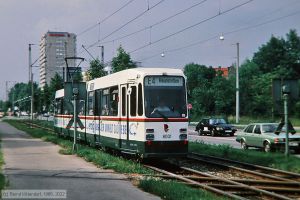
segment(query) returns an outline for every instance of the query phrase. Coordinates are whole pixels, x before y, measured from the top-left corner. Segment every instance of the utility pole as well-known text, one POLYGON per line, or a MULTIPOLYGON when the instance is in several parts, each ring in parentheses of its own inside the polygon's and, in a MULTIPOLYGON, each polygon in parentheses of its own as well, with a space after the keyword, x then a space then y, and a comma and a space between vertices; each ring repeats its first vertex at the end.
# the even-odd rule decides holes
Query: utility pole
POLYGON ((33 44, 29 44, 29 83, 31 83, 31 121, 33 121, 33 107, 34 97, 33 82, 32 64, 31 48, 32 45, 35 45, 33 44))
POLYGON ((238 125, 239 121, 239 117, 240 119, 239 113, 240 115, 239 110, 240 110, 239 95, 239 44, 238 42, 236 43, 237 49, 237 58, 236 73, 236 122, 238 125))
MULTIPOLYGON (((236 72, 236 121, 237 125, 239 122, 240 114, 240 110, 239 93, 239 42, 236 43, 237 51, 237 55, 236 72)), ((223 34, 218 38, 222 41, 224 40, 224 38, 223 34)))
POLYGON ((77 97, 79 92, 78 88, 73 88, 73 104, 74 108, 73 106, 74 111, 72 112, 74 112, 73 116, 74 120, 74 125, 73 140, 73 144, 72 153, 78 152, 78 147, 76 142, 77 138, 77 116, 78 118, 77 111, 77 97))
MULTIPOLYGON (((64 69, 65 69, 64 72, 64 82, 67 82, 67 64, 64 69)), ((65 49, 65 58, 68 57, 67 54, 67 42, 64 43, 65 49)))
POLYGON ((288 157, 289 155, 289 129, 288 131, 289 126, 288 115, 288 103, 290 91, 290 87, 287 85, 283 85, 282 88, 282 92, 284 103, 284 122, 286 131, 285 144, 285 156, 288 157))
POLYGON ((6 101, 10 100, 9 99, 8 92, 8 81, 6 81, 6 101))

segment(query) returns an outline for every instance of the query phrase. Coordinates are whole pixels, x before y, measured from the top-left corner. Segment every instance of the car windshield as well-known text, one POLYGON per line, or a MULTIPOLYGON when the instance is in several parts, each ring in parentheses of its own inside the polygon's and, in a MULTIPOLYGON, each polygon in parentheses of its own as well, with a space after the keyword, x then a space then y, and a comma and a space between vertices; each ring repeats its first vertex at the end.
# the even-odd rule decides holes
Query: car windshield
POLYGON ((274 133, 276 130, 278 125, 276 124, 263 124, 262 127, 262 132, 267 133, 274 133))
POLYGON ((186 95, 184 79, 183 77, 171 76, 146 76, 144 82, 145 80, 145 113, 147 117, 156 118, 167 118, 171 117, 172 118, 183 118, 187 117, 186 95))
POLYGON ((210 119, 209 122, 211 124, 226 124, 226 121, 225 120, 221 118, 222 119, 210 119))

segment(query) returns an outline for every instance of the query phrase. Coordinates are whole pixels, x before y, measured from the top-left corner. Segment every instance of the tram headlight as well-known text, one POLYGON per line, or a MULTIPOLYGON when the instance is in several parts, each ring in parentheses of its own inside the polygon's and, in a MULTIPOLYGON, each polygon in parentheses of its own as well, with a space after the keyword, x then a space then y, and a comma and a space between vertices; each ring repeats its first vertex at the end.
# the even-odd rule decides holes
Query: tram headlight
POLYGON ((146 140, 154 140, 154 134, 147 134, 146 136, 146 140))
POLYGON ((179 137, 180 140, 186 140, 187 138, 187 134, 180 134, 179 137))
POLYGON ((187 133, 187 129, 185 128, 181 128, 180 131, 180 133, 187 133))
POLYGON ((154 129, 146 129, 146 133, 154 133, 154 129))

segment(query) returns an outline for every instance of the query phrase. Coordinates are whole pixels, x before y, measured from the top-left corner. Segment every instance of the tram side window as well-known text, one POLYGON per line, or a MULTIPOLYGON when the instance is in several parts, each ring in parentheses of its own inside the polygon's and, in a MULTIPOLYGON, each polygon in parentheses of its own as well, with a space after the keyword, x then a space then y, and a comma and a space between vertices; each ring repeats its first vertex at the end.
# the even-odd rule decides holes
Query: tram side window
POLYGON ((92 91, 88 93, 88 115, 94 115, 94 91, 92 91))
POLYGON ((142 90, 142 86, 141 82, 138 86, 138 114, 139 116, 143 115, 143 94, 142 90))
POLYGON ((55 106, 56 110, 55 108, 56 114, 63 114, 62 111, 62 99, 57 99, 56 104, 56 108, 55 106))
POLYGON ((101 114, 101 108, 100 110, 101 100, 101 90, 97 90, 95 91, 95 95, 94 110, 94 114, 97 116, 101 114))
POLYGON ((102 91, 101 102, 101 115, 104 116, 108 116, 109 114, 109 89, 105 89, 102 91))
POLYGON ((110 100, 109 115, 112 116, 117 116, 118 114, 118 109, 119 97, 118 93, 119 94, 118 86, 115 86, 110 88, 110 100))
POLYGON ((132 89, 130 97, 130 112, 131 116, 136 116, 136 112, 137 102, 136 103, 137 99, 137 91, 136 86, 132 86, 131 89, 132 89))
POLYGON ((124 87, 122 87, 122 116, 126 116, 126 88, 124 87))

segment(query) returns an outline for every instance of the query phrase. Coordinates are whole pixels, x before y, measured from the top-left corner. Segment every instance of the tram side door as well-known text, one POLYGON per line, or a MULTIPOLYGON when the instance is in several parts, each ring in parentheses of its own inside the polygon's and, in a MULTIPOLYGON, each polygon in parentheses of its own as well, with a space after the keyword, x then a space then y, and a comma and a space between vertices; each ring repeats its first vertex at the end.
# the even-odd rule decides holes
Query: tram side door
POLYGON ((125 85, 121 85, 121 115, 120 119, 121 119, 119 135, 119 147, 122 149, 127 149, 127 146, 129 138, 129 134, 128 130, 129 124, 129 102, 130 88, 128 91, 129 85, 127 84, 123 84, 125 85))

